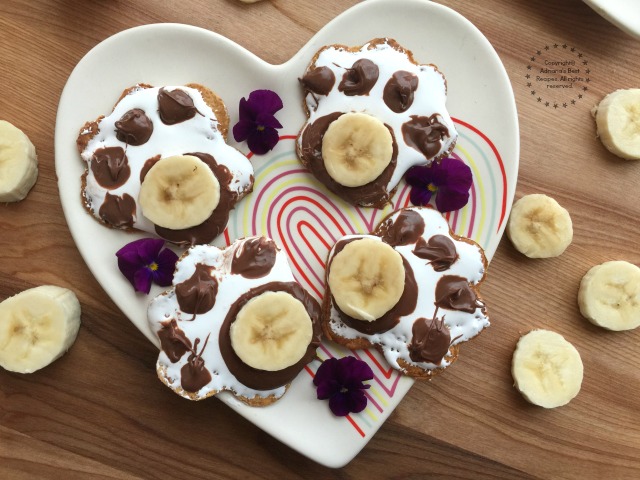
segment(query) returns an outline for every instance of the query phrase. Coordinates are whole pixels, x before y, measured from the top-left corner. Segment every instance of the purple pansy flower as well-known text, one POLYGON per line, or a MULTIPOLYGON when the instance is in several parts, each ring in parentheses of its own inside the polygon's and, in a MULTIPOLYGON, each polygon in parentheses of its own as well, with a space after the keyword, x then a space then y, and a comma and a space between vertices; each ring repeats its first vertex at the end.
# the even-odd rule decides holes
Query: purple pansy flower
POLYGON ((317 371, 313 381, 317 388, 317 398, 322 400, 329 399, 329 406, 333 414, 337 416, 347 416, 350 412, 357 413, 365 409, 367 402, 367 398, 363 391, 371 386, 362 382, 373 379, 373 373, 368 364, 350 355, 339 359, 331 358, 323 361, 317 371))
POLYGON ((239 104, 239 120, 233 128, 233 135, 237 142, 246 141, 249 148, 254 154, 261 155, 273 149, 279 140, 279 133, 275 130, 283 127, 274 116, 276 112, 283 108, 282 100, 276 93, 270 90, 256 90, 250 93, 248 99, 242 98, 239 104))
POLYGON ((428 166, 418 166, 410 168, 407 172, 405 178, 406 182, 412 187, 410 191, 410 200, 415 205, 427 205, 434 194, 436 207, 440 212, 447 212, 460 209, 466 205, 469 199, 469 191, 473 182, 471 169, 463 161, 453 158, 445 158, 428 166))
POLYGON ((174 270, 178 257, 173 251, 167 248, 163 249, 165 242, 161 239, 145 238, 128 243, 116 252, 119 269, 134 287, 135 291, 149 294, 152 282, 162 286, 168 286, 172 284, 174 270))

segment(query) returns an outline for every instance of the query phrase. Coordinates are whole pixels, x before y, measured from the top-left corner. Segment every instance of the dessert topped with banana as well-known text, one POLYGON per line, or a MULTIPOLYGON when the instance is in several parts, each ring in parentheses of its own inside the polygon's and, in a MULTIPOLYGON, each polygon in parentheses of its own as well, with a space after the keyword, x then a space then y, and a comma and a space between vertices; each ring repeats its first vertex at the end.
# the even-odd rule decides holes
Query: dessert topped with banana
POLYGON ((411 166, 426 165, 445 156, 453 150, 457 139, 455 126, 446 109, 446 82, 442 73, 433 65, 420 65, 414 59, 412 53, 391 39, 378 38, 360 47, 333 45, 322 48, 316 55, 300 80, 304 90, 304 107, 309 117, 297 138, 297 154, 301 161, 321 183, 338 196, 353 204, 382 208, 390 199, 401 178, 411 166))
POLYGON ((386 218, 371 235, 348 235, 340 239, 329 252, 327 263, 327 287, 323 307, 323 329, 326 336, 336 342, 352 349, 375 347, 382 353, 390 365, 408 375, 418 378, 429 378, 446 368, 458 357, 459 344, 474 337, 490 324, 484 304, 478 295, 478 287, 485 277, 487 262, 481 247, 471 240, 454 235, 445 218, 437 211, 428 207, 411 207, 398 210, 386 218))
POLYGON ((209 243, 225 229, 231 208, 253 188, 253 166, 242 153, 226 144, 229 122, 227 111, 220 98, 210 90, 200 85, 156 87, 140 84, 125 90, 111 114, 84 125, 77 140, 78 149, 86 165, 82 183, 82 193, 87 209, 98 219, 110 227, 141 230, 155 234, 173 243, 189 245, 209 243))
POLYGON ((320 305, 295 281, 286 256, 271 239, 264 237, 248 237, 237 241, 225 249, 204 245, 191 247, 177 263, 172 288, 152 300, 148 309, 149 324, 160 340, 161 349, 157 363, 158 377, 170 388, 185 398, 200 400, 224 390, 230 391, 247 404, 254 406, 268 405, 280 399, 294 378, 313 359, 320 342, 320 305))

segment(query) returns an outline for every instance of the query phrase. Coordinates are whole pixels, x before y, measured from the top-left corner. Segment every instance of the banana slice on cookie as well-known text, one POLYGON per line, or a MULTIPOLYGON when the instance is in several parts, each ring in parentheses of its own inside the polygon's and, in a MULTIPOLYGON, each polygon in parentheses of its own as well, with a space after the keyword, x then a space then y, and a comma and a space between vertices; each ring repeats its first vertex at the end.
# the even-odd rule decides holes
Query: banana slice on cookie
POLYGON ((337 305, 345 314, 357 319, 367 321, 373 321, 379 318, 397 304, 404 290, 405 271, 402 256, 388 244, 371 238, 365 238, 350 242, 333 258, 328 276, 328 284, 337 305))
POLYGON ((27 136, 19 129, 7 121, 0 120, 0 202, 16 202, 24 199, 35 183, 38 175, 38 163, 35 148, 27 136))
POLYGON ((220 185, 215 175, 205 162, 194 156, 184 155, 162 158, 148 171, 140 187, 139 201, 144 215, 155 224, 162 227, 177 230, 184 229, 199 225, 209 218, 220 201, 220 185))
POLYGON ((338 183, 347 187, 358 187, 373 181, 384 171, 391 161, 393 153, 393 140, 387 127, 379 120, 370 115, 362 113, 346 113, 331 124, 324 135, 322 142, 322 155, 327 173, 338 183))
POLYGON ((597 134, 605 147, 612 153, 624 159, 633 160, 640 160, 640 89, 620 89, 609 94, 591 111, 596 121, 597 134))
POLYGON ((615 331, 631 330, 640 326, 640 267, 625 261, 609 261, 591 268, 582 279, 579 290, 578 299, 581 314, 594 324, 607 329, 615 331))
POLYGON ((260 370, 273 371, 281 370, 297 363, 304 355, 313 335, 312 321, 302 302, 286 292, 266 292, 250 300, 239 312, 230 329, 230 338, 233 349, 243 362, 252 367, 260 370))
POLYGON ((56 286, 46 285, 26 290, 0 303, 0 366, 7 370, 20 373, 32 373, 48 365, 65 353, 75 341, 80 324, 81 307, 76 296, 71 290, 56 286))
POLYGON ((536 405, 546 408, 553 408, 567 404, 576 396, 580 390, 583 377, 583 366, 580 355, 574 346, 557 333, 545 330, 534 330, 521 337, 518 342, 512 358, 512 374, 516 387, 527 401, 536 405))
POLYGON ((573 236, 572 222, 568 211, 561 206, 554 199, 543 194, 531 194, 523 197, 513 205, 506 232, 516 249, 528 257, 533 258, 547 258, 560 256, 571 243, 573 236))

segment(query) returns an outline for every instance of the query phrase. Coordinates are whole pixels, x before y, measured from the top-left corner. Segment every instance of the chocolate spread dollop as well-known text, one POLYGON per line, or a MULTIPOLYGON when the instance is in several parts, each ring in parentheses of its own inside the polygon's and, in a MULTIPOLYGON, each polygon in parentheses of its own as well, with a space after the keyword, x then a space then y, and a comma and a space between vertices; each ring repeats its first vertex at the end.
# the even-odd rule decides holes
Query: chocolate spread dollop
POLYGON ((348 96, 355 96, 368 95, 378 79, 379 73, 378 66, 372 61, 368 59, 359 59, 353 64, 351 68, 347 68, 337 89, 348 96))
POLYGON ((411 342, 408 346, 410 358, 415 362, 428 362, 438 365, 447 353, 449 349, 451 341, 450 332, 448 328, 442 320, 436 319, 418 318, 414 323, 412 329, 412 338, 411 342))
POLYGON ((233 177, 227 166, 219 165, 211 155, 203 153, 187 153, 184 155, 190 155, 198 157, 210 167, 218 180, 220 185, 220 197, 219 202, 209 218, 199 225, 185 229, 179 230, 170 229, 156 225, 155 228, 157 234, 163 238, 177 244, 190 244, 192 245, 209 243, 223 231, 227 223, 230 211, 237 201, 238 195, 229 188, 233 177))
POLYGON ((205 366, 205 362, 201 355, 206 347, 209 338, 208 336, 199 354, 197 353, 197 349, 200 339, 195 340, 192 352, 188 359, 187 363, 181 368, 181 385, 184 390, 188 392, 196 392, 209 383, 212 379, 211 374, 205 366))
POLYGON ((449 132, 446 126, 441 122, 437 113, 428 117, 422 116, 412 115, 410 120, 402 125, 402 131, 404 140, 407 145, 423 153, 427 159, 431 159, 440 151, 443 139, 447 136, 449 136, 449 132))
POLYGON ((333 72, 329 67, 321 66, 308 70, 300 80, 303 87, 308 90, 319 95, 327 95, 333 87, 335 83, 335 76, 333 72))
MULTIPOLYGON (((353 318, 340 310, 335 301, 333 301, 333 305, 337 312, 340 319, 348 326, 362 333, 370 335, 385 332, 391 329, 399 323, 401 317, 411 314, 416 309, 418 294, 418 286, 412 268, 403 256, 403 263, 405 271, 404 286, 403 292, 398 302, 386 313, 374 321, 365 321, 353 318)), ((336 245, 332 259, 349 243, 358 239, 347 239, 339 241, 336 245)), ((330 270, 331 263, 327 266, 330 270)))
POLYGON ((241 275, 246 278, 254 279, 266 276, 274 266, 276 258, 276 244, 264 237, 250 239, 244 242, 241 249, 233 256, 231 266, 231 273, 241 275))
POLYGON ((107 189, 115 189, 123 185, 128 179, 131 172, 124 149, 120 147, 106 147, 95 150, 91 159, 91 169, 98 184, 107 189))
POLYGON ((212 309, 215 303, 218 290, 218 283, 216 279, 211 276, 212 267, 199 263, 195 265, 195 271, 191 277, 185 281, 178 284, 175 288, 176 298, 180 308, 183 312, 196 315, 205 313, 212 309))
POLYGON ((420 258, 429 260, 432 267, 435 271, 440 272, 447 271, 458 258, 458 256, 454 242, 445 235, 435 234, 426 242, 423 237, 419 238, 413 251, 414 255, 420 258))
POLYGON ((395 72, 385 86, 383 92, 383 100, 390 110, 396 113, 401 113, 407 110, 412 104, 414 100, 414 93, 418 86, 418 76, 410 72, 401 70, 395 72))
POLYGON ((128 111, 115 123, 117 139, 129 145, 136 146, 142 145, 148 141, 153 131, 153 123, 143 110, 137 108, 128 111))
POLYGON ((419 240, 424 232, 425 226, 422 216, 418 213, 412 210, 403 210, 394 221, 389 219, 381 223, 380 227, 376 230, 375 234, 381 236, 382 240, 392 246, 399 246, 412 244, 419 240))
POLYGON ((178 327, 176 319, 171 319, 170 321, 162 322, 162 327, 158 332, 158 336, 160 340, 162 349, 172 363, 176 363, 186 352, 191 351, 192 347, 191 341, 186 336, 183 330, 178 327))
POLYGON ((107 192, 103 203, 99 209, 99 216, 106 222, 114 227, 120 228, 133 227, 134 220, 136 209, 136 203, 132 196, 125 193, 121 196, 113 195, 107 192))
POLYGON ((271 390, 290 383, 298 374, 316 355, 316 350, 320 344, 321 328, 319 319, 320 315, 320 304, 312 297, 296 282, 271 282, 250 290, 241 296, 231 306, 222 324, 219 337, 220 352, 229 370, 243 385, 256 390, 271 390), (232 348, 229 334, 231 325, 235 320, 238 313, 247 302, 267 291, 274 292, 282 291, 290 294, 302 303, 311 319, 313 327, 312 339, 303 357, 295 364, 279 371, 268 371, 256 369, 247 365, 240 359, 232 348))
POLYGON ((302 162, 321 183, 338 196, 353 204, 370 205, 377 207, 381 207, 389 201, 390 195, 386 188, 390 180, 397 163, 398 149, 395 137, 391 128, 387 126, 392 136, 393 146, 392 158, 389 164, 378 177, 371 182, 358 187, 346 187, 336 182, 327 172, 322 155, 322 142, 324 135, 331 123, 344 114, 338 111, 319 118, 307 126, 303 131, 298 154, 302 162))
POLYGON ((435 294, 435 305, 440 308, 462 311, 468 313, 474 313, 477 308, 484 306, 478 300, 476 293, 469 286, 467 279, 459 276, 447 275, 441 278, 436 285, 435 294))
POLYGON ((194 105, 193 100, 188 93, 180 89, 175 89, 169 92, 164 88, 160 88, 157 97, 159 108, 159 115, 163 123, 168 125, 172 125, 183 122, 192 118, 199 112, 194 105))

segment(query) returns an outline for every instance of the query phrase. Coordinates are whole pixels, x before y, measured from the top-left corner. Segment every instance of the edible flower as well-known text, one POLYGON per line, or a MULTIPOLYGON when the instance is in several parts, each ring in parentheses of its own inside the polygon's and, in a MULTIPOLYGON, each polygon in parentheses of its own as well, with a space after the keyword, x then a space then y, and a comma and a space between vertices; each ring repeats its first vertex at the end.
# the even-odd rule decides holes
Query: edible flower
POLYGON ((279 140, 279 133, 275 130, 283 127, 275 117, 275 113, 283 108, 282 100, 276 93, 270 90, 256 90, 250 93, 248 99, 242 98, 239 104, 239 121, 233 127, 234 138, 237 142, 246 141, 249 148, 254 154, 261 155, 273 149, 279 140))
POLYGON ((441 212, 447 212, 460 209, 468 203, 470 189, 473 182, 472 173, 470 167, 460 160, 453 158, 445 158, 428 166, 416 166, 409 169, 405 177, 406 182, 411 186, 410 199, 414 205, 427 205, 434 194, 436 207, 441 212))
POLYGON ((317 398, 323 400, 329 399, 329 408, 335 416, 347 416, 350 412, 355 413, 363 411, 367 404, 367 398, 363 392, 371 386, 362 382, 373 378, 373 372, 367 363, 352 356, 347 356, 340 359, 332 358, 323 361, 316 373, 313 382, 317 389, 317 398))
POLYGON ((127 244, 116 252, 119 269, 132 285, 136 291, 149 294, 152 282, 162 286, 168 286, 172 284, 174 270, 178 257, 170 248, 163 248, 165 243, 163 239, 143 238, 127 244))

